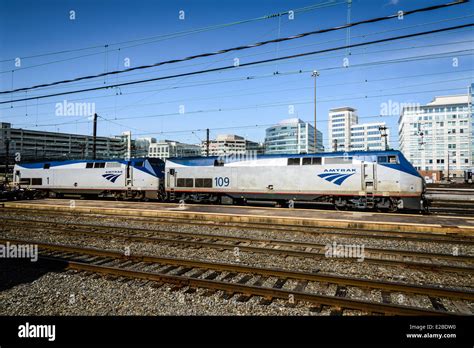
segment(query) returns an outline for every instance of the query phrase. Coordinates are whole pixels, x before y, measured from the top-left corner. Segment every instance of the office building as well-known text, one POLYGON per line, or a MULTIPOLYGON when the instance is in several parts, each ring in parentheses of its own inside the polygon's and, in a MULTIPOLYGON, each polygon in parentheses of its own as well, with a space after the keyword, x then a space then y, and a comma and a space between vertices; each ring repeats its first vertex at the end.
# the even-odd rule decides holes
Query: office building
POLYGON ((292 118, 284 120, 273 126, 266 129, 265 146, 265 153, 268 154, 307 153, 322 152, 324 151, 323 142, 323 136, 321 132, 317 130, 317 136, 316 141, 318 146, 316 151, 314 140, 314 127, 309 123, 296 118, 292 118))
MULTIPOLYGON (((263 145, 259 143, 248 140, 241 136, 230 134, 223 134, 217 136, 215 140, 209 140, 209 156, 243 155, 253 154, 254 155, 263 153, 263 145)), ((201 144, 201 152, 202 156, 207 156, 207 145, 205 140, 201 144)))
POLYGON ((191 144, 182 143, 177 141, 169 140, 161 140, 163 141, 151 142, 149 146, 148 156, 157 158, 164 159, 172 157, 187 157, 200 156, 201 150, 200 146, 191 144))
MULTIPOLYGON (((29 130, 18 128, 12 128, 10 123, 0 123, 0 158, 5 158, 6 152, 5 140, 8 139, 9 143, 9 153, 11 158, 16 157, 17 160, 22 161, 60 160, 92 158, 93 154, 93 137, 88 135, 75 134, 29 130)), ((126 151, 126 143, 121 136, 113 137, 115 138, 98 136, 96 139, 96 158, 106 159, 123 157, 126 151)))
POLYGON ((465 169, 472 168, 473 158, 473 141, 472 90, 472 85, 470 91, 467 95, 440 96, 436 97, 429 103, 423 106, 403 108, 399 119, 399 139, 400 149, 406 157, 418 170, 429 171, 442 170, 445 178, 463 177, 465 169))
POLYGON ((359 124, 358 119, 357 110, 350 107, 333 108, 329 111, 328 124, 328 134, 330 151, 356 151, 383 150, 389 147, 389 142, 390 132, 385 122, 376 122, 359 124))

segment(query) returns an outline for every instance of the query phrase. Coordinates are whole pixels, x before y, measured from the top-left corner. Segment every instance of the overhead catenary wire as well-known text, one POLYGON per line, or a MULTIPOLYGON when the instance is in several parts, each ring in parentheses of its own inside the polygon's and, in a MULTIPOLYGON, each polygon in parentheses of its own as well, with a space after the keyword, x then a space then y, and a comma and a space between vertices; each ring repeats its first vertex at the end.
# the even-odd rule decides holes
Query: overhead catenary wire
MULTIPOLYGON (((26 59, 37 58, 46 56, 57 55, 95 49, 122 45, 130 43, 134 43, 146 41, 143 43, 130 46, 120 47, 113 50, 121 50, 139 45, 152 43, 160 41, 193 34, 208 31, 214 30, 257 21, 270 19, 283 16, 289 14, 290 9, 282 12, 266 15, 248 19, 214 25, 193 29, 185 30, 177 32, 152 36, 148 37, 112 43, 108 43, 79 48, 42 53, 38 54, 20 57, 22 59, 26 59)), ((325 2, 306 6, 301 8, 291 9, 295 13, 301 13, 323 8, 333 6, 344 4, 348 0, 340 1, 330 0, 325 2)), ((0 63, 12 61, 16 58, 10 58, 8 59, 0 60, 0 63)), ((104 52, 99 52, 98 53, 94 53, 91 55, 102 54, 104 52)), ((69 58, 72 59, 81 58, 82 56, 69 58)))
POLYGON ((71 91, 62 92, 51 94, 25 98, 21 98, 8 101, 1 101, 0 104, 3 104, 36 99, 41 99, 55 96, 72 94, 99 90, 130 85, 170 79, 178 77, 197 75, 207 73, 227 70, 276 61, 290 59, 312 55, 339 50, 351 47, 359 47, 382 42, 385 42, 420 36, 470 27, 474 27, 474 23, 455 26, 433 30, 387 38, 366 42, 336 47, 314 51, 301 53, 283 57, 273 58, 241 64, 237 67, 233 65, 184 73, 153 78, 111 85, 107 86, 103 86, 71 91))
MULTIPOLYGON (((364 51, 358 53, 352 52, 350 56, 364 55, 380 53, 391 51, 389 52, 411 49, 417 49, 429 47, 438 47, 442 46, 459 44, 464 43, 473 43, 474 40, 464 40, 460 41, 452 41, 445 43, 440 43, 424 45, 400 47, 401 48, 395 48, 388 50, 364 51)), ((345 57, 345 55, 324 55, 318 58, 321 59, 330 59, 340 57, 345 57)), ((44 105, 50 103, 55 103, 53 102, 45 102, 38 105, 44 105)), ((56 88, 60 87, 63 88, 65 87, 57 86, 48 88, 56 88)), ((164 88, 159 90, 160 91, 166 90, 168 88, 164 88)), ((181 88, 176 86, 170 89, 181 88)), ((291 62, 285 62, 282 64, 288 64, 291 62)), ((450 53, 457 53, 460 51, 454 52, 451 51, 450 53)), ((308 72, 303 70, 300 69, 301 72, 308 72)), ((300 60, 297 62, 301 62, 305 60, 300 60)), ((83 98, 75 99, 76 100, 80 100, 83 98)), ((282 74, 282 71, 277 73, 282 74)), ((242 78, 237 78, 238 81, 242 78)), ((259 66, 266 66, 263 64, 259 66)), ((11 109, 10 108, 2 108, 5 109, 11 109)), ((129 88, 133 88, 130 85, 129 88)), ((133 87, 139 87, 138 85, 133 87)), ((33 99, 34 95, 31 96, 33 99)), ((85 84, 90 84, 89 82, 85 84)), ((106 95, 102 97, 107 97, 106 95)), ((95 98, 93 97, 88 99, 95 98)), ((77 87, 77 85, 74 86, 77 87)))
MULTIPOLYGON (((4 91, 0 91, 0 94, 12 93, 44 87, 84 80, 89 79, 97 78, 110 75, 118 74, 160 66, 168 64, 172 64, 222 54, 234 51, 238 51, 263 46, 269 44, 293 40, 313 35, 325 33, 353 27, 365 24, 374 23, 399 17, 398 13, 386 16, 378 17, 334 27, 316 30, 286 37, 263 41, 248 45, 239 46, 220 50, 213 52, 204 53, 190 56, 183 58, 164 61, 148 65, 139 66, 117 71, 106 72, 99 74, 79 77, 72 79, 58 81, 27 87, 4 91)), ((404 12, 404 16, 435 10, 462 4, 467 2, 467 0, 458 0, 453 2, 421 8, 404 12)), ((352 48, 362 44, 345 45, 341 48, 352 48)), ((276 61, 281 60, 280 58, 275 58, 271 61, 276 61)))
MULTIPOLYGON (((469 18, 474 16, 474 15, 469 15, 450 18, 408 26, 387 30, 366 33, 361 35, 353 36, 350 39, 363 38, 370 36, 391 32, 403 30, 421 26, 436 24, 461 19, 469 18)), ((307 44, 293 46, 281 49, 279 50, 282 52, 304 47, 321 45, 340 41, 344 41, 344 39, 332 39, 334 40, 329 40, 307 44)), ((466 41, 450 42, 441 44, 427 45, 422 45, 409 47, 393 48, 390 50, 404 50, 413 48, 432 47, 432 46, 449 45, 459 43, 468 42, 466 41)), ((179 67, 171 67, 159 70, 160 72, 204 65, 208 64, 209 62, 200 62, 198 63, 190 64, 179 67)), ((97 82, 71 82, 71 88, 82 86, 91 86, 97 84, 97 82)), ((253 53, 239 56, 240 59, 268 54, 273 52, 272 50, 263 52, 253 53)), ((49 89, 62 88, 66 87, 61 85, 55 85, 57 86, 41 87, 42 91, 49 89)), ((139 72, 141 73, 127 74, 126 77, 142 75, 149 75, 151 72, 139 72)), ((356 51, 352 51, 350 56, 354 56, 358 54, 368 54, 369 52, 359 53, 353 53, 356 51)), ((211 62, 212 63, 217 63, 226 61, 226 59, 219 59, 211 62)), ((11 70, 1 71, 0 73, 11 73, 11 70)), ((449 34, 452 32, 447 32, 443 33, 439 33, 440 35, 445 34, 449 34)), ((369 53, 385 52, 383 50, 369 53)), ((116 84, 118 81, 118 75, 116 75, 116 84)), ((157 73, 156 71, 151 73, 157 73)))
MULTIPOLYGON (((389 64, 394 64, 410 62, 420 60, 426 60, 443 58, 446 56, 450 57, 452 54, 456 54, 457 57, 461 57, 465 55, 471 55, 474 50, 461 50, 445 52, 435 54, 412 56, 390 60, 374 61, 366 63, 354 64, 349 67, 350 69, 363 68, 371 68, 378 65, 389 64)), ((229 83, 237 81, 250 81, 258 79, 280 77, 294 75, 311 72, 312 70, 301 70, 273 73, 261 75, 250 75, 242 77, 216 80, 194 83, 186 85, 178 86, 171 88, 164 88, 158 89, 158 91, 167 89, 176 89, 198 87, 224 83, 229 83)), ((349 69, 341 66, 321 68, 320 71, 329 71, 337 69, 349 69)), ((156 89, 151 89, 153 90, 140 91, 126 93, 123 95, 129 95, 145 93, 157 91, 156 89)), ((115 96, 115 95, 96 96, 87 98, 88 100, 93 99, 111 98, 115 96)), ((41 104, 36 101, 36 107, 39 105, 47 105, 56 103, 56 101, 52 102, 41 103, 41 104)), ((68 100, 70 102, 81 100, 85 98, 77 98, 68 100)), ((0 108, 0 110, 8 110, 12 108, 10 106, 5 108, 0 108)), ((18 117, 26 117, 23 115, 18 115, 18 117)), ((460 72, 455 70, 451 72, 460 72)))
MULTIPOLYGON (((177 99, 151 103, 141 104, 135 107, 146 107, 154 105, 159 105, 170 104, 180 102, 180 103, 194 101, 212 100, 218 98, 232 98, 252 95, 271 94, 282 92, 288 92, 302 90, 312 90, 314 87, 296 87, 298 88, 271 89, 258 92, 244 93, 237 94, 215 95, 210 97, 186 98, 177 99)), ((430 74, 420 74, 408 75, 401 77, 379 78, 368 80, 367 79, 355 81, 347 81, 343 83, 321 84, 320 87, 329 87, 344 86, 354 84, 368 83, 406 79, 410 79, 416 77, 423 77, 432 75, 436 75, 436 76, 448 74, 470 72, 472 69, 466 69, 464 70, 442 72, 438 72, 430 74)), ((474 79, 474 75, 473 77, 466 76, 461 78, 449 79, 444 78, 439 81, 432 81, 429 83, 434 83, 441 82, 445 83, 449 82, 474 79)), ((386 88, 384 89, 387 90, 412 87, 425 85, 425 82, 412 85, 403 85, 402 87, 386 88)), ((111 109, 115 109, 115 105, 113 106, 101 108, 102 112, 111 109)), ((5 118, 13 118, 24 117, 24 115, 14 115, 8 116, 5 118)), ((310 73, 312 70, 307 70, 303 71, 301 70, 297 73, 310 73)), ((39 113, 39 115, 44 115, 51 114, 51 112, 47 112, 43 113, 39 113)), ((374 91, 368 91, 369 93, 374 91)))
MULTIPOLYGON (((140 119, 153 118, 177 116, 182 116, 198 114, 209 113, 233 111, 237 111, 253 109, 268 108, 278 107, 292 105, 301 105, 310 104, 314 102, 313 100, 305 100, 301 101, 291 101, 274 103, 260 104, 256 104, 230 108, 216 108, 191 111, 187 111, 183 114, 179 112, 156 114, 139 116, 121 117, 115 118, 112 120, 116 121, 132 119, 140 119)), ((411 95, 415 94, 454 91, 460 91, 466 88, 444 88, 442 89, 422 90, 406 92, 375 95, 366 95, 355 97, 350 97, 336 98, 320 100, 319 103, 323 103, 339 101, 375 98, 404 95, 411 95)), ((53 127, 64 125, 70 125, 71 123, 69 122, 37 125, 35 127, 53 127)), ((384 116, 378 115, 373 117, 397 117, 400 115, 390 115, 384 116)), ((324 123, 328 120, 320 120, 316 123, 324 123)), ((80 121, 76 123, 91 123, 88 121, 80 121)), ((360 119, 367 118, 362 116, 358 118, 360 119)))

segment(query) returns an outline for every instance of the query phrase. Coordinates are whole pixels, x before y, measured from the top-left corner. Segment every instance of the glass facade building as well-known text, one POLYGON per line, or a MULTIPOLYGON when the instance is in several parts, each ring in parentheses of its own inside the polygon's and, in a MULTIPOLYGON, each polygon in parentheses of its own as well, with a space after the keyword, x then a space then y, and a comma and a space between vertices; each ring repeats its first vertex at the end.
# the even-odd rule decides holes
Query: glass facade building
POLYGON ((276 125, 273 126, 266 129, 265 146, 265 154, 272 154, 305 153, 324 152, 323 141, 323 134, 318 130, 316 139, 317 143, 317 148, 315 147, 314 140, 314 127, 308 123, 296 118, 294 118, 281 121, 276 125))

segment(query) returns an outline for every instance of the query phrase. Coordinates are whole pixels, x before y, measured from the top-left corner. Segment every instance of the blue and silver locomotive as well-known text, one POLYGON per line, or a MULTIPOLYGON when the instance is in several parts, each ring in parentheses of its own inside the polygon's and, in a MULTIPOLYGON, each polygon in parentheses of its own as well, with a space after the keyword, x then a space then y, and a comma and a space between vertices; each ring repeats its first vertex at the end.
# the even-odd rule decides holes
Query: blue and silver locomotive
POLYGON ((376 209, 392 211, 407 209, 422 211, 426 210, 425 187, 424 180, 400 151, 344 152, 305 154, 243 156, 169 158, 165 162, 154 158, 125 160, 71 161, 15 165, 14 175, 15 183, 59 196, 66 194, 109 196, 119 199, 124 198, 153 199, 164 201, 207 202, 229 204, 241 204, 250 200, 275 201, 282 205, 292 202, 308 202, 332 205, 339 209, 376 209))
POLYGON ((373 208, 394 211, 400 209, 424 210, 426 206, 424 195, 425 187, 424 180, 417 171, 406 159, 400 151, 370 151, 368 152, 346 152, 288 155, 263 155, 254 157, 234 156, 223 158, 215 157, 181 158, 167 159, 165 169, 165 186, 168 198, 193 201, 241 202, 247 200, 271 200, 285 203, 292 201, 319 202, 331 204, 340 209, 348 208, 369 209, 373 208))

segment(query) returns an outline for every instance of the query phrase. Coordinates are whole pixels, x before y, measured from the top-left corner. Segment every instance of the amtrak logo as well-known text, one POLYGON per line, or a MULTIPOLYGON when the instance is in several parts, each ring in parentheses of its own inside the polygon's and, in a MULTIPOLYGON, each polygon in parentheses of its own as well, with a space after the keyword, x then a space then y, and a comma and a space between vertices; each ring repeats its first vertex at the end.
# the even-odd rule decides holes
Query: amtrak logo
POLYGON ((121 174, 103 174, 102 176, 106 179, 112 182, 113 184, 121 174))
POLYGON ((324 173, 320 174, 318 174, 319 177, 324 179, 327 181, 340 186, 346 179, 355 174, 355 169, 325 169, 324 173))

